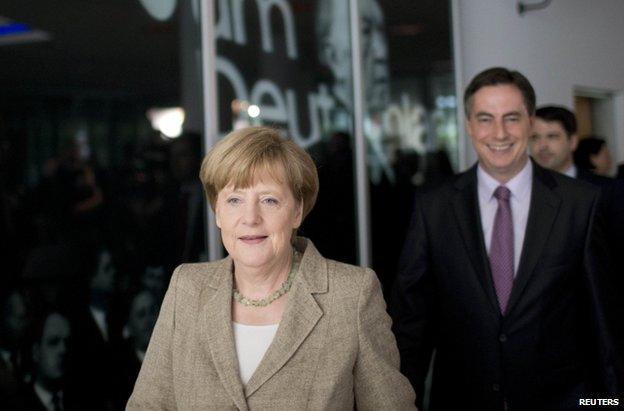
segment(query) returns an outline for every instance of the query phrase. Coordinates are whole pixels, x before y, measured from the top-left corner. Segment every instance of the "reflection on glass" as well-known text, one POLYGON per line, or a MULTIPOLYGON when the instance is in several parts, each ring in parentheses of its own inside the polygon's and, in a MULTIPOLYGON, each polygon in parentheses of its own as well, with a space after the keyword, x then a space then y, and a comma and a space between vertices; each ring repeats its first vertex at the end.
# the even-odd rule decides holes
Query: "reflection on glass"
POLYGON ((400 252, 410 216, 413 198, 417 190, 433 186, 453 174, 452 164, 456 164, 457 135, 453 78, 447 2, 440 3, 441 12, 434 13, 419 3, 406 0, 387 2, 375 0, 360 0, 361 46, 365 115, 363 128, 367 143, 367 158, 370 185, 373 267, 388 292, 395 274, 400 252))
POLYGON ((301 229, 301 234, 310 237, 325 256, 355 263, 356 253, 355 206, 352 143, 352 88, 348 1, 329 1, 307 2, 278 0, 238 2, 223 0, 217 2, 217 62, 220 134, 224 135, 232 129, 253 125, 271 125, 280 128, 298 144, 308 150, 317 163, 321 187, 317 204, 301 229))

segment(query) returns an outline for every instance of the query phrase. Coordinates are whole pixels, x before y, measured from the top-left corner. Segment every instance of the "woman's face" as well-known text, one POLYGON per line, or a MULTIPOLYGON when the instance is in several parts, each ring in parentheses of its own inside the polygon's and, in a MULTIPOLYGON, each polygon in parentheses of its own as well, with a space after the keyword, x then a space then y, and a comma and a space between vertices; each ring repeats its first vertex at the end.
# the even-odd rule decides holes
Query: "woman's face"
POLYGON ((590 156, 590 160, 595 167, 594 172, 600 175, 609 176, 611 171, 612 164, 612 160, 608 149, 606 144, 603 144, 600 150, 597 154, 590 156))
MULTIPOLYGON (((270 174, 262 171, 255 179, 251 186, 246 188, 234 188, 232 184, 227 185, 218 193, 215 212, 217 225, 221 230, 222 239, 225 247, 237 267, 253 268, 253 269, 270 267, 279 264, 287 259, 291 252, 290 242, 293 230, 300 226, 302 219, 302 204, 296 201, 290 189, 285 182, 285 178, 274 179, 270 174)), ((284 172, 281 168, 279 175, 284 177, 284 172)))

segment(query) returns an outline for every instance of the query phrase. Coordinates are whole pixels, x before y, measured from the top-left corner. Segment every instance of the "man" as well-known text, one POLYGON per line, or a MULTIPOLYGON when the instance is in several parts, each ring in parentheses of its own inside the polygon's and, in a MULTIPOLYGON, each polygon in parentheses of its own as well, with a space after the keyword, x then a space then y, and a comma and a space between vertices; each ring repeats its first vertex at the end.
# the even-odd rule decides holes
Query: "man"
MULTIPOLYGON (((352 91, 351 48, 349 28, 349 3, 345 1, 320 0, 317 6, 315 25, 315 33, 318 44, 318 56, 321 63, 329 68, 333 76, 332 93, 340 105, 352 111, 352 91)), ((362 42, 362 62, 363 80, 365 87, 365 100, 367 112, 380 113, 386 109, 390 98, 388 47, 385 33, 384 14, 377 0, 365 0, 360 3, 362 42)))
POLYGON ((576 409, 579 398, 603 398, 595 395, 615 395, 615 375, 612 344, 607 332, 600 301, 600 242, 597 232, 602 219, 595 212, 599 195, 597 189, 544 169, 528 160, 527 147, 532 131, 535 97, 533 87, 522 74, 502 68, 493 68, 476 75, 465 91, 466 127, 478 156, 478 164, 448 183, 417 198, 394 290, 394 327, 402 358, 402 369, 420 394, 434 347, 436 351, 433 371, 431 410, 559 410, 576 409))
POLYGON ((624 250, 624 183, 617 180, 596 174, 586 169, 577 167, 574 163, 574 153, 578 145, 577 124, 575 116, 571 111, 564 107, 556 106, 544 106, 536 110, 533 132, 529 145, 531 154, 537 163, 544 167, 587 182, 601 188, 601 204, 608 223, 606 229, 608 246, 611 253, 612 269, 612 275, 609 279, 610 304, 613 320, 613 330, 617 337, 620 356, 624 351, 624 327, 621 320, 624 313, 624 305, 621 301, 620 295, 624 289, 624 280, 618 271, 622 269, 624 250))
POLYGON ((577 177, 577 170, 573 162, 573 153, 576 148, 578 143, 577 126, 574 114, 566 108, 558 106, 545 106, 536 110, 532 136, 529 143, 531 155, 537 163, 543 167, 556 171, 574 178, 577 177))
MULTIPOLYGON (((382 116, 390 102, 390 85, 388 51, 383 10, 377 0, 365 0, 360 2, 362 57, 362 76, 365 110, 364 131, 368 144, 368 154, 369 178, 375 185, 380 184, 384 178, 392 182, 396 181, 391 164, 391 153, 389 149, 389 142, 382 129, 382 116)), ((338 131, 350 129, 353 107, 352 87, 351 38, 349 30, 349 1, 320 0, 317 4, 315 27, 319 61, 331 71, 333 79, 331 90, 337 104, 332 116, 332 122, 338 131)))
POLYGON ((56 411, 85 409, 79 406, 76 397, 66 390, 66 381, 68 365, 68 357, 71 334, 71 328, 68 318, 57 310, 51 310, 45 312, 39 319, 35 325, 35 333, 32 348, 32 356, 34 367, 34 376, 33 383, 24 394, 23 407, 28 410, 56 411))
POLYGON ((24 378, 24 348, 27 331, 31 321, 31 304, 23 287, 9 289, 7 293, 0 294, 0 396, 10 409, 16 403, 24 378))

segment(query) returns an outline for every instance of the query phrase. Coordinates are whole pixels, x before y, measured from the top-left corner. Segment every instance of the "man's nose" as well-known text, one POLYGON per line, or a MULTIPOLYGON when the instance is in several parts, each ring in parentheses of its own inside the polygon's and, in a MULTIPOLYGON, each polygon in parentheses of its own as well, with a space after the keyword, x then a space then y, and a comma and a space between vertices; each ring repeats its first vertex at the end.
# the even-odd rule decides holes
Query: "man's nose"
POLYGON ((507 127, 504 120, 502 119, 495 122, 495 137, 498 139, 504 139, 508 136, 507 127))

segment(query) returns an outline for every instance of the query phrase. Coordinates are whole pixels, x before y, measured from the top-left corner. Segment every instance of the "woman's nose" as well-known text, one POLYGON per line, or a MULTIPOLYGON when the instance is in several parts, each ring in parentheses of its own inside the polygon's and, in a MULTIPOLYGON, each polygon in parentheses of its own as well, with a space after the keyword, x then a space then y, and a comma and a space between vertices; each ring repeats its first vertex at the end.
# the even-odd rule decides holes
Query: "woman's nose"
POLYGON ((246 224, 257 224, 260 219, 260 215, 257 203, 253 202, 248 202, 245 206, 243 218, 246 224))

